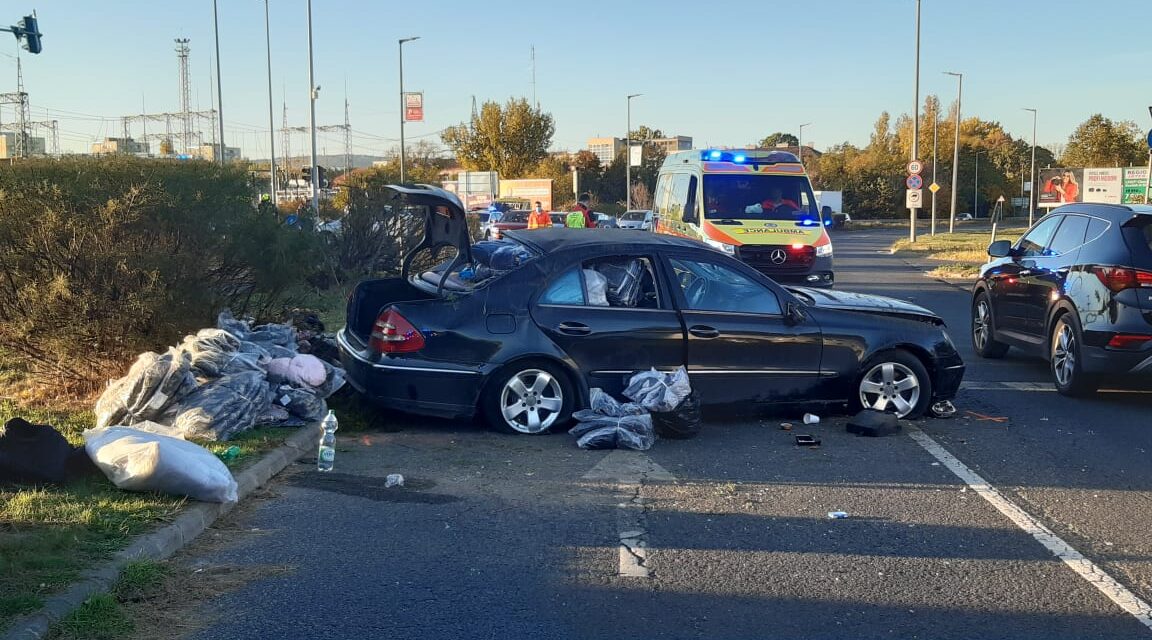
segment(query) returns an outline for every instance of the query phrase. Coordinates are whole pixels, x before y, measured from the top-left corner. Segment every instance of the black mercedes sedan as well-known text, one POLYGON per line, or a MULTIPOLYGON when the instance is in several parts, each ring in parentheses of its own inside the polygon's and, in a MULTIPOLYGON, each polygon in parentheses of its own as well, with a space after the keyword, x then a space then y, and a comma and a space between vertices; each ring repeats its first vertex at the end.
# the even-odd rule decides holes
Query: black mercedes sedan
POLYGON ((469 244, 463 210, 455 196, 435 187, 388 187, 408 209, 426 208, 425 240, 404 258, 401 277, 361 281, 349 299, 346 325, 337 338, 351 385, 386 408, 451 418, 481 414, 494 428, 517 433, 539 434, 567 422, 573 411, 584 407, 594 386, 617 395, 635 371, 685 366, 702 403, 805 407, 825 405, 875 408, 910 418, 922 415, 933 402, 954 398, 965 368, 939 317, 924 308, 894 299, 835 291, 784 287, 732 257, 691 240, 631 230, 559 229, 511 231, 502 240, 469 244), (452 248, 456 257, 422 269, 414 267, 422 250, 452 248))
POLYGON ((971 333, 974 350, 982 358, 1003 358, 1011 348, 1047 359, 1055 389, 1066 396, 1094 392, 1104 374, 1123 374, 1152 382, 1152 277, 1152 207, 1144 205, 1072 204, 1057 208, 1042 218, 1015 243, 1003 239, 988 246, 989 259, 973 288, 971 333))

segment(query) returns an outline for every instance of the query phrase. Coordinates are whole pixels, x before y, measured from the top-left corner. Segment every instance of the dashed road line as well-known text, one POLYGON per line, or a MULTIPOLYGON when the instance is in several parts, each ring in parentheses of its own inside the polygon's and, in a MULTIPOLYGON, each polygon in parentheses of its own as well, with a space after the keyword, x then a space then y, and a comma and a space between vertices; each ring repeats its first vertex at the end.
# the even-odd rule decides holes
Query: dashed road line
POLYGON ((915 441, 983 498, 1025 532, 1029 534, 1077 574, 1152 631, 1152 607, 1059 537, 1032 516, 1005 497, 979 475, 956 458, 929 436, 918 428, 912 427, 907 431, 915 441))
POLYGON ((650 481, 674 482, 676 477, 641 452, 634 451, 616 450, 607 455, 582 477, 586 480, 603 481, 615 481, 618 500, 617 507, 617 530, 619 542, 618 553, 618 575, 623 577, 644 578, 651 577, 648 562, 649 547, 646 514, 646 504, 641 494, 644 483, 650 481))
POLYGON ((965 381, 961 383, 961 390, 984 391, 1002 390, 1007 391, 1048 392, 1055 392, 1055 388, 1051 383, 1035 382, 1015 382, 993 381, 965 381))

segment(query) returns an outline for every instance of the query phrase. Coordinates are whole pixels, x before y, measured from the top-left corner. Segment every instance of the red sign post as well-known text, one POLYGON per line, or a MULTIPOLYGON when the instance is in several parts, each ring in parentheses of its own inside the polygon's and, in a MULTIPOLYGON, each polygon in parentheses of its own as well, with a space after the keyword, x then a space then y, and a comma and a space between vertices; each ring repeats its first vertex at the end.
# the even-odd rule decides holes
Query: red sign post
POLYGON ((406 92, 404 95, 404 101, 405 107, 404 120, 408 122, 423 122, 424 116, 423 94, 419 92, 406 92))

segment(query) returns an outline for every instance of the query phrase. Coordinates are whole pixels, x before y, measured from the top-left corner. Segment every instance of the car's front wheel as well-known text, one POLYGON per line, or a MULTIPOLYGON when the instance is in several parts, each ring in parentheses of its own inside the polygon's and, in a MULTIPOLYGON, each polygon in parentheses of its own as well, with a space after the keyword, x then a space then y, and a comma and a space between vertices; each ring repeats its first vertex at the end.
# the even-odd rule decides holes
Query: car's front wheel
POLYGON ((573 410, 576 395, 567 375, 557 366, 546 362, 529 362, 506 367, 495 374, 486 388, 482 399, 483 411, 488 424, 496 430, 517 434, 543 434, 567 422, 573 410))
POLYGON ((917 357, 903 350, 892 350, 877 354, 866 362, 857 383, 857 395, 853 403, 857 408, 872 409, 892 413, 901 418, 912 419, 919 417, 925 413, 932 397, 932 384, 927 369, 917 357))
POLYGON ((1078 396, 1092 393, 1097 389, 1098 383, 1096 379, 1083 371, 1082 356, 1082 334, 1077 317, 1072 313, 1065 313, 1055 322, 1050 338, 1050 349, 1049 358, 1051 371, 1057 392, 1069 396, 1078 396))
POLYGON ((974 350, 979 357, 991 359, 1003 358, 1007 353, 1010 346, 994 339, 995 329, 990 300, 987 293, 981 292, 975 297, 972 307, 971 330, 972 342, 974 350))

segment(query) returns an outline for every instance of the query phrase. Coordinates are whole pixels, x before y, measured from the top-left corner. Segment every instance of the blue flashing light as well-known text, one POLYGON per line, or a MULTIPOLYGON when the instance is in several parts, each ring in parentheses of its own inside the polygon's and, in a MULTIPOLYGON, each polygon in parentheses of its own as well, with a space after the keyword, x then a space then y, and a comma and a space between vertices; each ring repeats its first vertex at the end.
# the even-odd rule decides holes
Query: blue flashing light
POLYGON ((803 218, 801 221, 801 226, 815 226, 817 223, 811 218, 803 218))
POLYGON ((722 156, 722 152, 717 150, 709 152, 709 158, 712 160, 720 160, 722 156))
POLYGON ((735 155, 733 159, 733 162, 737 163, 741 163, 745 162, 746 158, 744 154, 738 154, 740 155, 735 155))
POLYGON ((824 226, 828 227, 832 226, 833 222, 833 220, 829 219, 824 221, 824 226))

